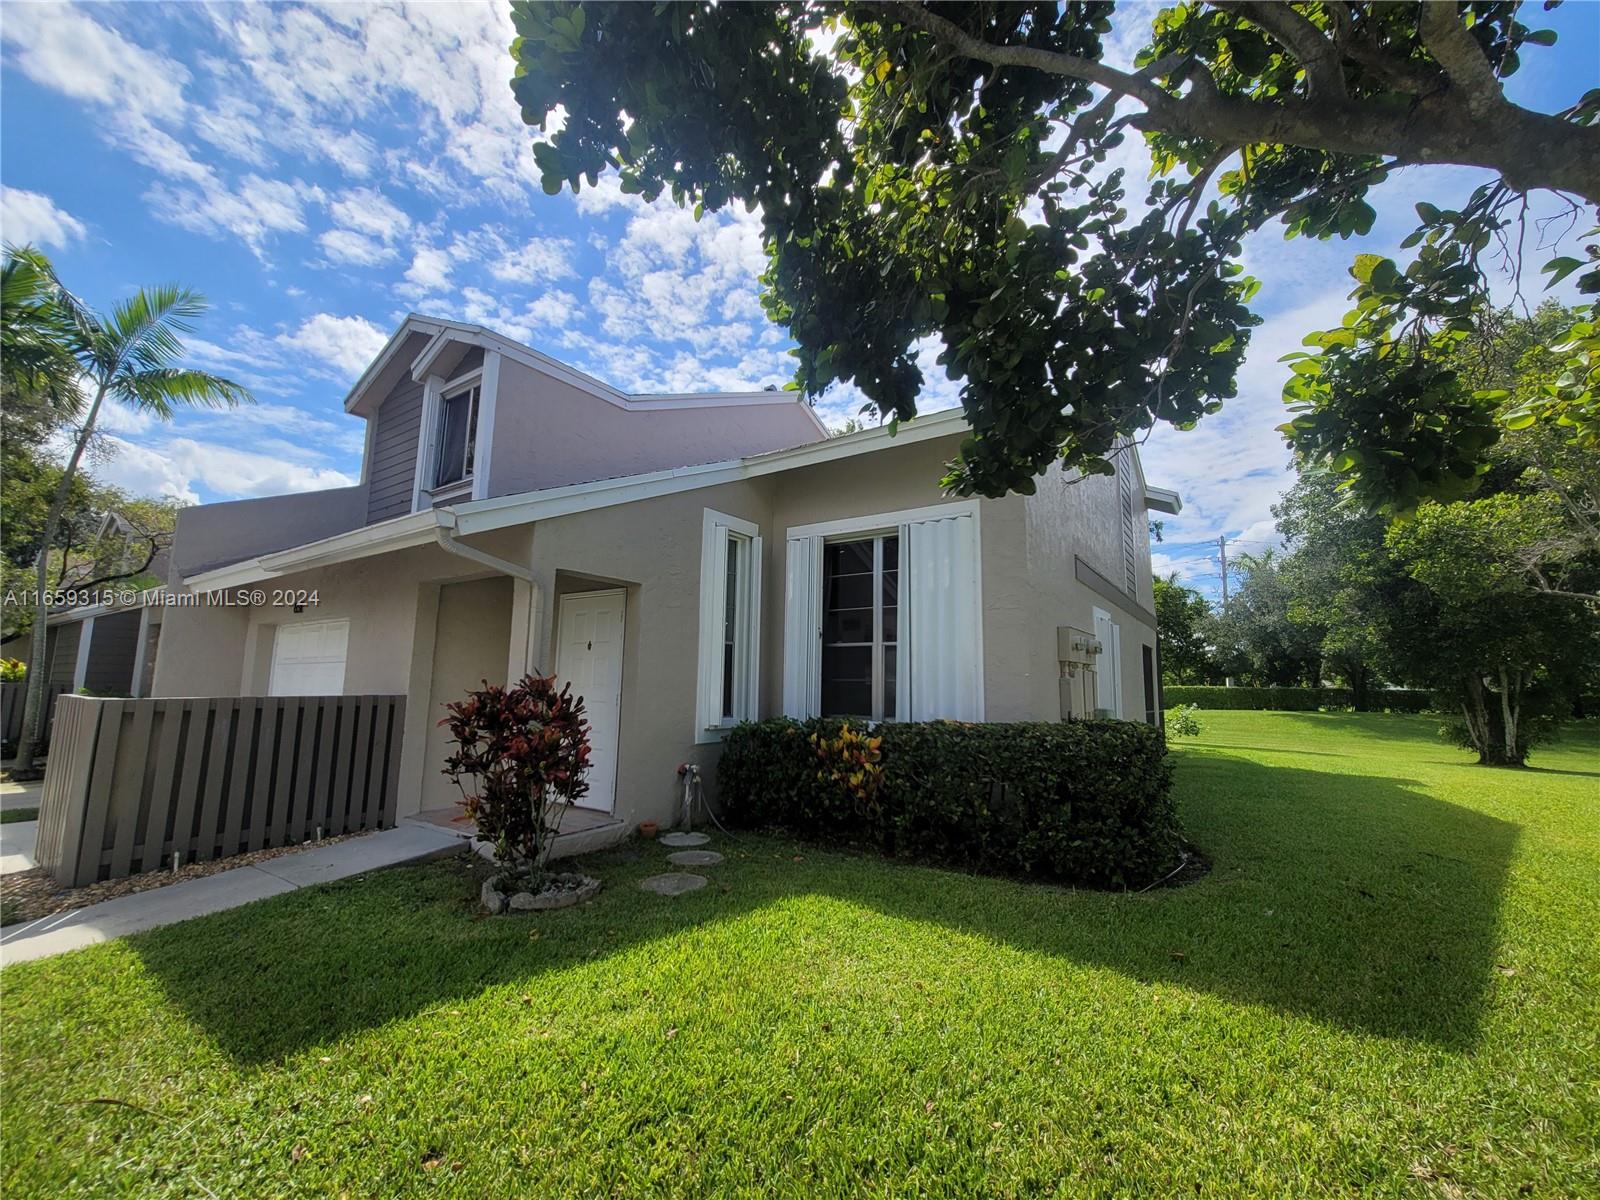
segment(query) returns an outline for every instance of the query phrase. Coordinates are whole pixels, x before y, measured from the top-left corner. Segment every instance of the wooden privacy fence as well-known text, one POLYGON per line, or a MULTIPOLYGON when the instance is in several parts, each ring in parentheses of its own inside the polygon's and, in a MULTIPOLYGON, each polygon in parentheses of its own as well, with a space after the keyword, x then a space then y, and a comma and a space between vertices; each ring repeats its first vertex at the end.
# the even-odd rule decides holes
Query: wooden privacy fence
MULTIPOLYGON (((0 685, 0 741, 15 743, 20 741, 24 714, 26 694, 26 680, 0 685)), ((44 695, 44 728, 48 737, 53 708, 59 697, 71 689, 69 684, 47 683, 44 695)))
POLYGON ((176 853, 181 862, 204 861, 325 836, 393 826, 404 716, 403 696, 145 699, 102 699, 63 695, 58 702, 42 796, 35 858, 64 887, 172 867, 176 853))

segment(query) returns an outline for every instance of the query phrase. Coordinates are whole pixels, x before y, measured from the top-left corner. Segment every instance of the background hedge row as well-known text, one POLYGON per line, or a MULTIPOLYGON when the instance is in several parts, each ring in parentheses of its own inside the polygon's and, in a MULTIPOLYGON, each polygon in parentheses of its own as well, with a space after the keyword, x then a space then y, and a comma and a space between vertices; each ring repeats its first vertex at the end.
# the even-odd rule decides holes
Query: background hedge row
MULTIPOLYGON (((1169 707, 1194 703, 1203 709, 1228 709, 1310 711, 1322 709, 1351 709, 1355 705, 1350 689, 1331 687, 1236 687, 1169 685, 1163 688, 1164 703, 1169 707)), ((1368 706, 1371 711, 1422 712, 1433 708, 1432 693, 1423 690, 1374 688, 1368 694, 1368 706)))
POLYGON ((817 840, 872 846, 880 851, 979 871, 1032 875, 1102 887, 1139 887, 1176 866, 1180 842, 1164 738, 1156 727, 1121 721, 1003 724, 889 723, 876 730, 881 771, 874 798, 864 802, 826 769, 812 736, 837 737, 840 720, 775 720, 741 724, 727 735, 717 771, 721 804, 728 817, 748 827, 775 826, 817 840))

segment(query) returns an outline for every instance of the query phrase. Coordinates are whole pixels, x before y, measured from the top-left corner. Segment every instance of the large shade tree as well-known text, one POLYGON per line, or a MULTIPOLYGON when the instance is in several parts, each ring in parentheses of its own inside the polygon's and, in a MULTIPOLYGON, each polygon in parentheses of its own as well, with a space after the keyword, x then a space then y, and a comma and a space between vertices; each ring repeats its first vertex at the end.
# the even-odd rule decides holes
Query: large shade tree
POLYGON ((1153 579, 1153 599, 1157 622, 1158 650, 1164 682, 1180 684, 1205 684, 1217 682, 1218 674, 1213 664, 1206 638, 1207 622, 1212 609, 1200 592, 1179 583, 1177 573, 1153 579))
MULTIPOLYGON (((1414 261, 1357 263, 1361 320, 1326 335, 1301 365, 1290 437, 1303 453, 1352 478, 1370 502, 1408 509, 1422 495, 1455 496, 1472 487, 1500 430, 1486 404, 1436 359, 1488 301, 1483 258, 1520 247, 1515 228, 1529 192, 1558 192, 1577 211, 1600 202, 1600 91, 1574 94, 1559 111, 1537 111, 1508 100, 1503 81, 1555 34, 1526 25, 1518 3, 1183 3, 1159 12, 1131 69, 1107 62, 1112 3, 552 4, 517 1, 514 90, 526 121, 549 135, 534 145, 546 192, 590 186, 615 169, 625 191, 715 210, 735 202, 760 211, 768 257, 764 307, 798 342, 797 384, 809 392, 852 381, 886 418, 912 417, 923 381, 915 348, 935 338, 973 428, 945 482, 963 492, 1032 491, 1034 476, 1057 458, 1086 472, 1106 472, 1121 441, 1162 421, 1187 428, 1231 396, 1252 325, 1255 283, 1241 274, 1241 239, 1275 221, 1290 234, 1326 238, 1367 232, 1376 217, 1367 193, 1397 170, 1417 163, 1486 167, 1493 179, 1470 195, 1444 194, 1421 206, 1414 261), (1147 138, 1157 170, 1140 204, 1107 158, 1127 136, 1147 138)), ((1533 415, 1595 429, 1594 324, 1572 337, 1573 375, 1533 415)), ((1581 271, 1582 288, 1600 291, 1600 265, 1558 252, 1550 277, 1581 271)))
MULTIPOLYGON (((138 290, 104 314, 95 312, 59 284, 45 259, 27 252, 43 269, 37 299, 42 307, 54 310, 44 327, 56 330, 55 356, 71 358, 71 376, 82 397, 70 436, 70 449, 39 532, 31 600, 34 612, 22 733, 14 771, 31 773, 42 723, 45 683, 44 661, 52 586, 51 549, 56 547, 83 460, 96 436, 98 421, 108 398, 167 421, 181 408, 233 406, 252 399, 247 389, 228 379, 182 365, 182 336, 208 308, 204 298, 191 289, 170 285, 138 290)), ((0 348, 0 358, 10 358, 12 337, 21 331, 7 321, 3 330, 8 342, 0 348)), ((36 387, 49 387, 47 374, 35 377, 36 387)), ((8 252, 8 260, 20 259, 23 254, 8 252)))

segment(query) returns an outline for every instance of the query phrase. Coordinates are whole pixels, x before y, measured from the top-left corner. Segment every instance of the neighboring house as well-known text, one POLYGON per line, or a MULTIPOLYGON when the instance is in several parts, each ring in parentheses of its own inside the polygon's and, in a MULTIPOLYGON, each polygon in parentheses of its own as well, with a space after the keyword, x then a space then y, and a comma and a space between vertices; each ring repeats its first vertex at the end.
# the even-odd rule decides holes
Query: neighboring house
MULTIPOLYGON (((106 604, 55 611, 48 616, 44 662, 46 673, 44 728, 48 734, 56 698, 63 693, 87 692, 98 696, 149 696, 152 681, 159 624, 151 624, 129 590, 129 596, 106 604)), ((24 684, 7 685, 0 699, 0 741, 13 744, 21 735, 25 698, 24 684)), ((22 634, 0 645, 0 656, 26 661, 31 651, 31 634, 22 634)))
POLYGON ((447 750, 441 707, 471 688, 541 670, 569 679, 588 705, 593 747, 588 806, 615 814, 623 831, 644 818, 670 823, 680 801, 679 764, 713 765, 723 731, 743 718, 848 714, 865 719, 1053 720, 1102 709, 1131 720, 1159 720, 1147 510, 1176 511, 1177 496, 1145 486, 1132 445, 1117 457, 1118 475, 1079 480, 1052 469, 1033 496, 971 501, 942 495, 938 482, 967 430, 959 412, 833 439, 796 392, 633 397, 480 327, 410 316, 350 392, 344 407, 368 422, 361 483, 346 489, 186 508, 178 518, 170 582, 179 602, 145 610, 145 624, 161 626, 151 693, 156 697, 399 693, 408 701, 398 785, 400 816, 450 806, 459 795, 440 772, 447 750))

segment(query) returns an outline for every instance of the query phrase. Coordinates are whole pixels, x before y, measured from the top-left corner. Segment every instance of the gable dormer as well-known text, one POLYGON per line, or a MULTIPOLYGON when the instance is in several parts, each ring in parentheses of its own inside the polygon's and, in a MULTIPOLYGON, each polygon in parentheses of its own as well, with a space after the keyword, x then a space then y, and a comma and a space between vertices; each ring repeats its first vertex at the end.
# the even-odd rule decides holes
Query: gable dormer
POLYGON ((363 478, 367 491, 367 524, 438 506, 736 458, 821 441, 828 433, 800 394, 786 391, 633 396, 485 328, 413 315, 404 322, 347 397, 346 410, 369 420, 363 478))

